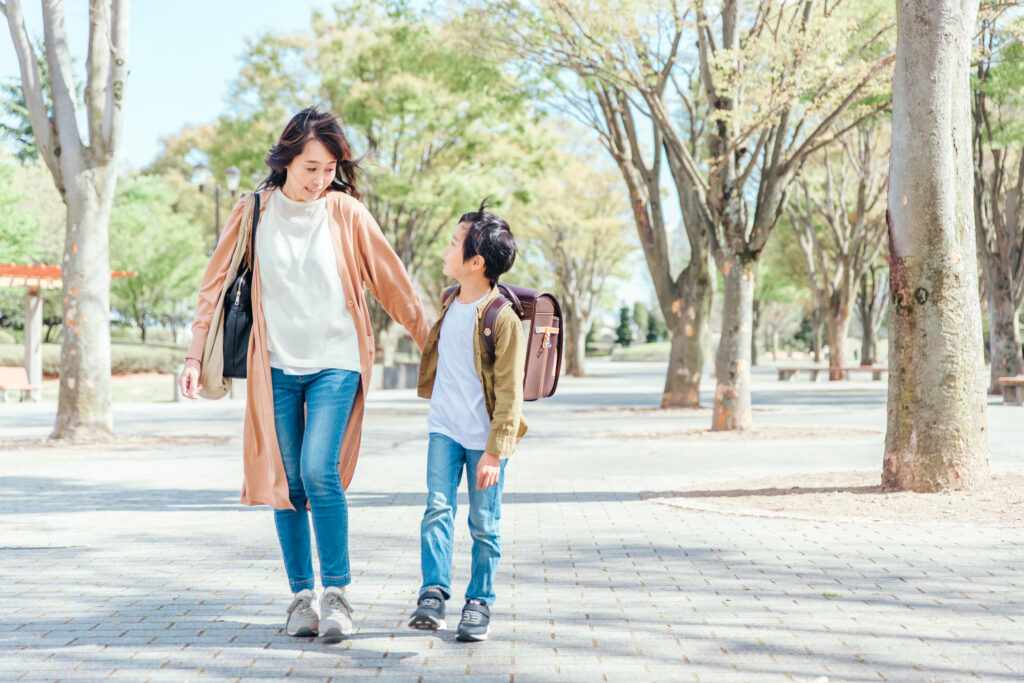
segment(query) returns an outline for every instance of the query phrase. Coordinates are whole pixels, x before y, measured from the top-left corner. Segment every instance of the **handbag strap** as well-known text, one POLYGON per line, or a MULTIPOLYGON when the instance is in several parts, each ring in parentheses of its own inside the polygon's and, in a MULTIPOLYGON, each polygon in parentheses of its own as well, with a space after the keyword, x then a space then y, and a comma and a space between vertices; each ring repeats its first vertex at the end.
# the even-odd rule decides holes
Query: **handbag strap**
POLYGON ((260 196, 258 191, 253 191, 254 202, 252 224, 247 245, 248 257, 246 267, 252 273, 254 266, 255 238, 260 216, 260 196))

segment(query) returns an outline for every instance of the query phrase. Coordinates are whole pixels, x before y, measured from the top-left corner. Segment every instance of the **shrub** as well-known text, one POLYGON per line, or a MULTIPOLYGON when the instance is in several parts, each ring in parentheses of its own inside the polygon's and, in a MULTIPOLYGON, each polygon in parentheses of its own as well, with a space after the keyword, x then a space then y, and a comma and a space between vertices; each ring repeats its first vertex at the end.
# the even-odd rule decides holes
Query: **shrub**
MULTIPOLYGON (((184 350, 176 347, 163 347, 114 342, 111 346, 111 374, 121 374, 147 372, 170 373, 179 372, 183 363, 184 350)), ((43 375, 51 378, 59 376, 60 344, 43 344, 43 375)), ((24 362, 24 349, 19 345, 0 345, 0 366, 21 366, 24 362)))
POLYGON ((177 348, 160 347, 137 344, 129 344, 113 343, 111 349, 111 374, 123 374, 141 372, 150 372, 171 373, 179 371, 183 363, 184 351, 177 348))
POLYGON ((4 330, 0 330, 0 345, 13 345, 17 344, 17 341, 13 335, 8 332, 4 330))

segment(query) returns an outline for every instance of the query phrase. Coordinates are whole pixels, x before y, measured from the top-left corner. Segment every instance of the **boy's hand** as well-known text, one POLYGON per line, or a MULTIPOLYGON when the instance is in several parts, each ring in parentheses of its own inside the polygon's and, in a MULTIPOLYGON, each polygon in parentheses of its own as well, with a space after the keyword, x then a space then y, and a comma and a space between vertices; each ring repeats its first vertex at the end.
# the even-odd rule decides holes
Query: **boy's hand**
POLYGON ((486 452, 481 457, 476 471, 477 479, 477 488, 482 490, 488 488, 497 482, 500 474, 500 461, 497 455, 486 452))

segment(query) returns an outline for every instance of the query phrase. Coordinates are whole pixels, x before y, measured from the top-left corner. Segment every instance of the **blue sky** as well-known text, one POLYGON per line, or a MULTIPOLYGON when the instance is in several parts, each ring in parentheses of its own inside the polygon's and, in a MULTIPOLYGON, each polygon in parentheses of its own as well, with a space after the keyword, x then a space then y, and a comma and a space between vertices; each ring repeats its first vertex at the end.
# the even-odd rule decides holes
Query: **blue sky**
MULTIPOLYGON (((176 0, 172 2, 152 0, 135 0, 132 4, 130 57, 130 74, 126 92, 122 162, 137 167, 145 165, 160 151, 159 138, 187 125, 208 122, 227 109, 226 99, 228 83, 238 74, 245 39, 269 31, 291 31, 308 27, 311 13, 317 9, 330 9, 331 0, 251 0, 176 0)), ((66 21, 71 49, 83 74, 87 42, 88 0, 65 0, 66 21)), ((0 16, 0 80, 20 79, 19 67, 6 21, 0 16)), ((23 0, 23 7, 30 36, 42 36, 40 1, 23 0)))

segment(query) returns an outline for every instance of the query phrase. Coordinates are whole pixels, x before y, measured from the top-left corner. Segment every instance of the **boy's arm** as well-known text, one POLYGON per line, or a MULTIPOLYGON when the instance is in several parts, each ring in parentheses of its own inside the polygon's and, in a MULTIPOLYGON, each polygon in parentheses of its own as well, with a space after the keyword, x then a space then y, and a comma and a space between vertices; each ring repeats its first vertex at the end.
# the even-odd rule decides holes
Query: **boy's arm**
POLYGON ((526 342, 520 321, 511 308, 504 308, 496 321, 494 376, 495 399, 490 432, 485 451, 503 459, 508 458, 514 452, 521 419, 526 347, 526 342))

